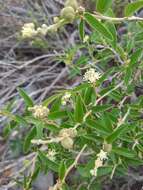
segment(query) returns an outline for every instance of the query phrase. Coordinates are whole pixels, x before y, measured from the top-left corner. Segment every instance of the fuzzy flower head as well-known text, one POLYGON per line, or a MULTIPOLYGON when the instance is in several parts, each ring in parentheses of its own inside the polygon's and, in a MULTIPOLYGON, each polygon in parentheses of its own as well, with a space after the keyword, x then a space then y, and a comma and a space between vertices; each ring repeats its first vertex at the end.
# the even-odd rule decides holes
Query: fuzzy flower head
POLYGON ((34 23, 25 23, 23 27, 22 26, 22 31, 21 31, 23 39, 24 38, 29 38, 33 37, 37 35, 37 30, 36 32, 34 23))
POLYGON ((97 73, 93 68, 91 68, 87 71, 86 72, 84 75, 83 79, 84 81, 88 81, 90 83, 94 83, 92 84, 96 83, 96 81, 100 79, 101 75, 98 71, 97 73))
POLYGON ((50 149, 49 151, 48 149, 47 157, 50 159, 48 160, 55 161, 56 159, 55 155, 57 154, 55 150, 50 149))
POLYGON ((71 93, 67 92, 66 92, 64 96, 62 97, 61 101, 62 105, 66 105, 69 101, 70 103, 71 93))
POLYGON ((77 136, 77 130, 74 128, 67 128, 69 129, 66 128, 64 129, 62 129, 59 133, 59 137, 61 140, 60 139, 61 143, 61 144, 64 148, 68 149, 72 149, 73 147, 73 142, 74 144, 73 138, 77 136))
POLYGON ((97 153, 97 157, 102 161, 108 159, 107 154, 107 152, 104 152, 102 149, 98 155, 97 153))
POLYGON ((34 117, 40 119, 45 119, 43 118, 47 117, 48 113, 49 113, 49 109, 45 106, 40 105, 36 105, 33 107, 29 107, 28 110, 31 111, 32 111, 34 117))

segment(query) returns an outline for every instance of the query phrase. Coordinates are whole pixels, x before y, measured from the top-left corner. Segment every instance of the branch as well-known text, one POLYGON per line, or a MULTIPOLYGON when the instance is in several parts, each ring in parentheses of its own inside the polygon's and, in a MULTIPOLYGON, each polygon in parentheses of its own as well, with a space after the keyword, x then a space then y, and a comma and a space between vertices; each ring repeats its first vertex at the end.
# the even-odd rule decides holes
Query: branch
POLYGON ((92 15, 94 16, 98 19, 109 21, 117 22, 132 21, 143 21, 143 18, 135 16, 127 17, 117 18, 105 16, 100 14, 101 13, 93 12, 96 13, 92 15))
POLYGON ((78 154, 73 163, 70 165, 65 173, 65 174, 62 180, 58 179, 56 184, 54 185, 53 190, 60 190, 65 182, 66 179, 71 170, 75 167, 76 167, 77 163, 78 163, 79 159, 87 146, 86 143, 78 154))

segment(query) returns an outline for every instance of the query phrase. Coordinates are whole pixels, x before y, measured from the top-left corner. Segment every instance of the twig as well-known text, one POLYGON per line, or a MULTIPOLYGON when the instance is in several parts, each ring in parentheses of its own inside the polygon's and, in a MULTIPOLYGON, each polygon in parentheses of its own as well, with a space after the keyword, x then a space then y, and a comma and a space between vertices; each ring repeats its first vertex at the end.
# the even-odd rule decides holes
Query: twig
POLYGON ((100 14, 96 12, 93 13, 96 13, 92 15, 94 16, 98 19, 109 21, 116 22, 133 21, 143 21, 143 18, 135 16, 127 17, 117 18, 105 16, 100 14))
POLYGON ((65 182, 65 181, 71 170, 75 167, 76 167, 77 163, 78 163, 79 159, 86 148, 88 146, 85 144, 75 159, 73 163, 73 164, 70 165, 66 171, 62 180, 60 179, 58 179, 56 184, 55 184, 53 189, 56 190, 60 190, 65 182))
POLYGON ((120 82, 119 84, 109 91, 102 96, 98 99, 96 100, 95 105, 96 105, 105 97, 115 90, 122 86, 123 82, 120 82))
POLYGON ((72 165, 70 165, 68 169, 67 169, 63 179, 62 180, 62 185, 64 183, 68 175, 73 168, 76 167, 77 163, 78 163, 79 159, 87 146, 88 145, 84 145, 83 147, 77 156, 75 160, 72 165))

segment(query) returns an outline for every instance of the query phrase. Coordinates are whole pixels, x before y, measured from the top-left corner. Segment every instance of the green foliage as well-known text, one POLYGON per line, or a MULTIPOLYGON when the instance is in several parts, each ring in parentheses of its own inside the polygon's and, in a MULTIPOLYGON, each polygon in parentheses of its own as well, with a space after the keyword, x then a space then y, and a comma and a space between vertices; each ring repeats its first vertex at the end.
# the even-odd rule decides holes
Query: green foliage
POLYGON ((132 15, 141 8, 143 7, 143 1, 141 0, 139 0, 128 4, 125 8, 125 16, 131 16, 132 15))
POLYGON ((105 12, 109 9, 113 2, 112 0, 107 0, 109 1, 105 0, 97 0, 96 8, 98 12, 104 13, 105 12))
MULTIPOLYGON (((98 13, 94 14, 81 8, 77 9, 75 18, 79 21, 78 31, 81 42, 66 52, 64 56, 60 58, 70 70, 70 78, 76 77, 80 75, 81 79, 80 84, 67 90, 63 90, 49 97, 40 104, 44 107, 35 108, 32 100, 23 89, 19 89, 19 93, 26 105, 26 108, 32 107, 32 112, 27 108, 22 116, 12 115, 8 109, 4 110, 1 114, 9 117, 10 121, 5 131, 6 137, 13 129, 22 125, 29 131, 25 134, 23 146, 24 153, 33 152, 37 153, 37 157, 38 171, 48 171, 49 169, 55 172, 58 180, 56 185, 62 185, 63 189, 78 189, 78 181, 85 182, 85 187, 80 189, 87 189, 87 184, 90 184, 93 170, 95 167, 95 162, 101 150, 108 155, 104 162, 100 161, 101 166, 96 168, 98 172, 95 174, 96 178, 91 185, 90 190, 94 187, 101 189, 100 185, 103 177, 108 176, 124 176, 130 166, 137 166, 142 164, 143 152, 142 110, 143 100, 142 94, 136 95, 136 88, 139 88, 143 80, 143 64, 142 60, 143 56, 142 46, 143 40, 143 24, 137 16, 135 23, 133 17, 126 18, 115 18, 113 10, 111 8, 113 1, 97 0, 96 6, 98 13), (79 179, 75 179, 74 188, 66 178, 70 173, 73 179, 74 174, 70 171, 76 167, 80 175, 79 179), (120 34, 117 32, 122 25, 121 22, 125 23, 126 33, 120 34), (76 52, 83 52, 82 56, 75 58, 76 52), (49 108, 50 111, 45 115, 43 110, 49 108), (87 151, 89 156, 87 157, 82 153, 87 151), (84 162, 79 162, 81 154, 84 162), (89 25, 91 31, 87 34, 89 25)), ((132 15, 143 6, 143 1, 137 1, 129 4, 125 7, 125 12, 126 16, 132 15)), ((35 168, 35 177, 37 172, 35 168)), ((67 2, 72 4, 72 1, 67 2)))
POLYGON ((31 108, 34 104, 32 100, 23 89, 19 88, 18 90, 20 95, 24 100, 26 105, 28 106, 26 107, 30 107, 31 105, 31 108))
POLYGON ((96 17, 89 13, 85 13, 84 15, 85 19, 90 26, 94 29, 98 31, 99 33, 100 34, 104 37, 110 39, 108 40, 113 40, 113 37, 109 30, 99 21, 96 19, 96 17))

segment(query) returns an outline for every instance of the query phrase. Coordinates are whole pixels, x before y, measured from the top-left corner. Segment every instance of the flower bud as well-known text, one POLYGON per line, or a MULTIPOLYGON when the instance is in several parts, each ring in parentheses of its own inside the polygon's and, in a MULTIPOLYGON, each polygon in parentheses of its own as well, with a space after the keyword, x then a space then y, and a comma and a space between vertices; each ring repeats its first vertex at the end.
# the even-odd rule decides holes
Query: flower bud
POLYGON ((104 142, 103 147, 104 151, 108 153, 111 152, 112 148, 112 144, 107 144, 109 143, 104 142))
POLYGON ((69 135, 67 131, 69 129, 64 128, 66 129, 61 129, 59 133, 59 137, 65 137, 63 138, 68 137, 69 137, 69 135))
POLYGON ((80 7, 79 6, 77 10, 80 15, 81 15, 85 12, 85 8, 81 6, 80 7))
POLYGON ((53 20, 54 23, 58 23, 60 21, 59 17, 54 17, 53 20))
POLYGON ((73 147, 73 142, 72 138, 68 137, 64 138, 61 142, 61 144, 64 148, 68 149, 72 149, 73 147))
POLYGON ((74 128, 69 128, 68 131, 67 131, 70 137, 73 138, 77 136, 77 130, 74 128))
POLYGON ((58 25, 57 24, 53 24, 49 26, 48 27, 47 32, 49 32, 53 33, 57 32, 58 28, 58 25))
POLYGON ((64 128, 66 129, 62 129, 59 133, 59 137, 65 137, 63 138, 69 137, 73 138, 77 136, 77 130, 74 128, 64 128))
POLYGON ((70 6, 71 7, 76 11, 78 7, 78 5, 77 0, 67 0, 65 3, 65 7, 69 7, 70 6))
POLYGON ((72 23, 73 22, 75 17, 75 13, 74 9, 70 6, 67 6, 69 7, 66 7, 62 9, 60 14, 62 19, 64 19, 70 23, 72 23))

